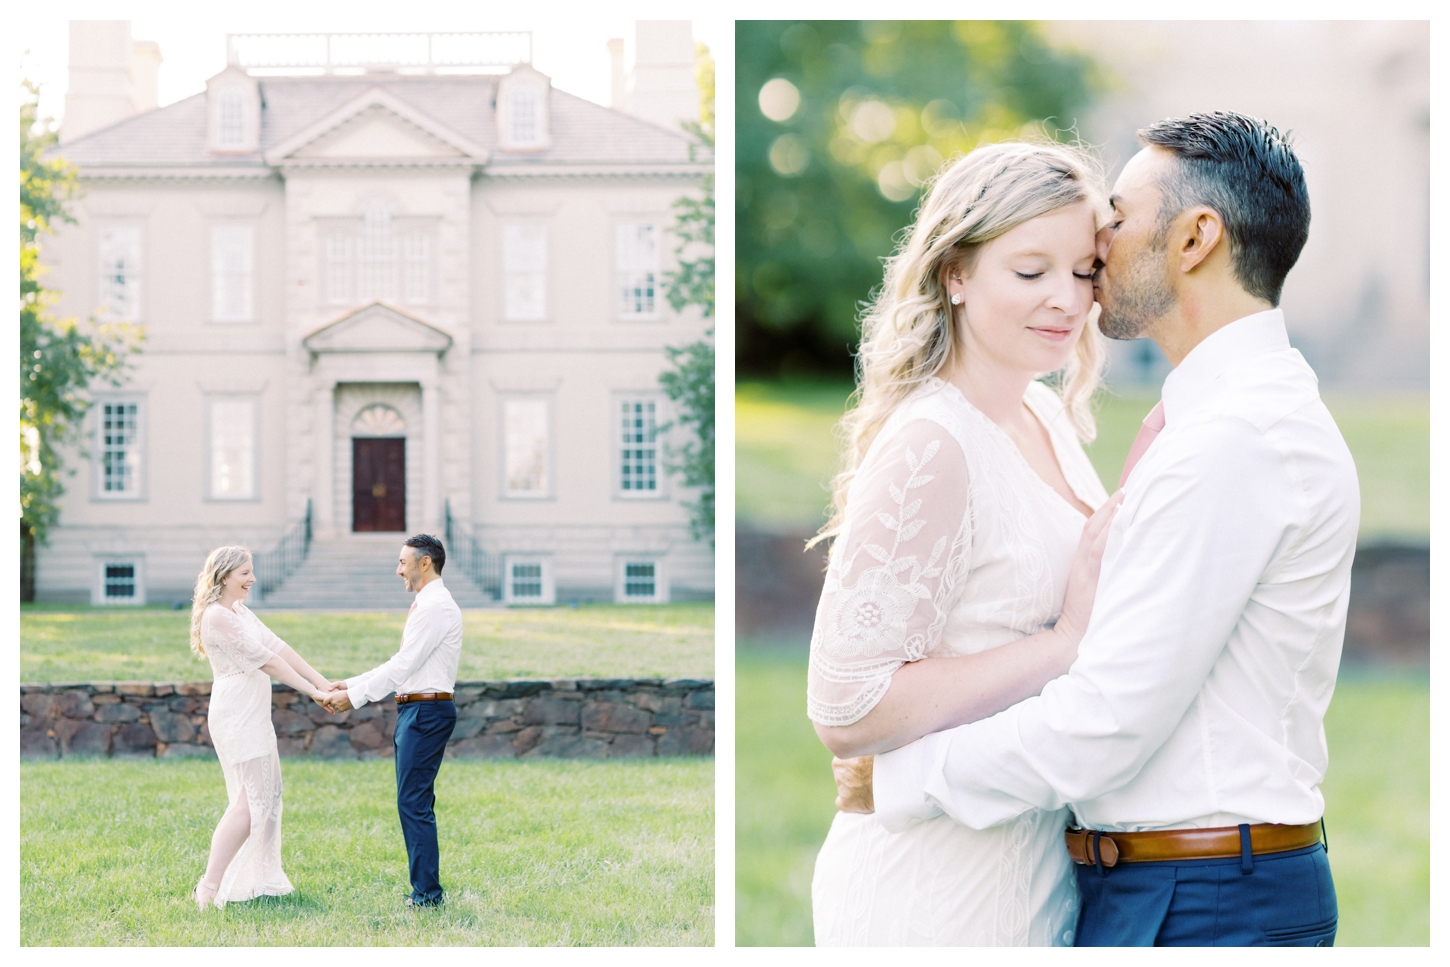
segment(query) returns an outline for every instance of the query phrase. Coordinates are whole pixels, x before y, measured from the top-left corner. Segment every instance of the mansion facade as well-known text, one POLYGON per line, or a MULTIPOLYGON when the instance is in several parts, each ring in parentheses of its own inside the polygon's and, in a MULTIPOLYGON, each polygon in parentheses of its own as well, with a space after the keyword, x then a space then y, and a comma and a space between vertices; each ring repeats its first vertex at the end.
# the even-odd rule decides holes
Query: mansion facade
POLYGON ((96 387, 84 451, 67 454, 73 475, 48 546, 37 548, 36 599, 123 603, 187 601, 204 555, 220 544, 245 543, 260 555, 289 540, 292 573, 259 602, 279 606, 316 561, 334 562, 338 606, 394 606, 407 598, 347 577, 346 562, 365 562, 391 590, 397 545, 410 532, 446 536, 448 583, 461 604, 703 599, 714 596, 713 551, 689 535, 688 493, 667 469, 667 443, 684 443, 657 380, 668 364, 664 349, 702 339, 710 324, 697 310, 673 311, 662 288, 675 251, 672 206, 712 169, 681 130, 568 95, 524 62, 499 75, 372 70, 299 76, 262 75, 234 62, 197 95, 63 140, 56 153, 77 166, 83 188, 74 216, 44 249, 48 286, 64 293, 57 314, 138 323, 147 334, 120 387, 96 387))

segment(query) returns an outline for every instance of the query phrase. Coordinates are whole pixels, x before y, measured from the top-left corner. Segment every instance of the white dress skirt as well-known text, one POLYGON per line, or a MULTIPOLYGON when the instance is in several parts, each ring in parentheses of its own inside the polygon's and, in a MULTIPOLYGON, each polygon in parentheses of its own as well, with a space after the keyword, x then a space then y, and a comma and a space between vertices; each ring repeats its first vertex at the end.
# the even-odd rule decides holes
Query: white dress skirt
MULTIPOLYGON (((1086 519, 1032 470, 1011 439, 949 384, 932 378, 894 413, 871 446, 850 489, 844 526, 833 549, 812 638, 807 710, 814 721, 829 725, 851 724, 875 707, 901 664, 929 656, 966 656, 1051 628, 1060 614, 1072 557, 1086 519)), ((1071 814, 1065 810, 1030 812, 1007 823, 979 832, 941 815, 896 834, 884 830, 873 816, 838 813, 817 858, 811 891, 817 945, 977 946, 1072 945, 1079 898, 1062 834, 1071 814)), ((1077 498, 1094 509, 1108 498, 1053 389, 1034 381, 1023 400, 1049 433, 1060 467, 1077 498)))
POLYGON ((245 796, 250 812, 250 834, 225 871, 214 902, 219 907, 265 895, 284 895, 294 890, 281 865, 282 778, 275 732, 271 718, 271 680, 261 668, 284 643, 240 602, 231 610, 218 603, 207 608, 202 620, 202 644, 213 668, 214 680, 208 711, 208 730, 224 772, 229 806, 245 796))

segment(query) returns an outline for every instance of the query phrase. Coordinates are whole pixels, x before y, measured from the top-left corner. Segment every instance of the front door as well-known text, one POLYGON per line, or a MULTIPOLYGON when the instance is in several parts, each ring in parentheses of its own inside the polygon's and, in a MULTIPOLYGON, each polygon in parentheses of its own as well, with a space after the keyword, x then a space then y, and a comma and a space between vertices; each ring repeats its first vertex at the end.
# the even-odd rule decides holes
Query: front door
POLYGON ((368 438, 354 437, 353 442, 353 532, 405 531, 405 438, 368 438))

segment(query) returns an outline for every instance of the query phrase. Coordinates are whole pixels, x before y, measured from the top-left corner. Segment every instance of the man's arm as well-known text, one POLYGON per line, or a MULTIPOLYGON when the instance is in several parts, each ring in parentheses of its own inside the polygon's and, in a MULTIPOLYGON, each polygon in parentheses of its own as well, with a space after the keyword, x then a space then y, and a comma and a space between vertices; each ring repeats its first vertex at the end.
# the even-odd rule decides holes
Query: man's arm
POLYGON ((414 673, 441 644, 445 633, 444 608, 430 604, 419 606, 410 616, 405 626, 401 647, 389 660, 369 671, 346 679, 347 699, 351 707, 358 709, 369 702, 378 700, 393 692, 414 673))
POLYGON ((986 829, 1036 807, 1051 809, 1096 798, 1129 782, 1167 739, 1202 688, 1299 504, 1278 455, 1250 425, 1226 418, 1197 428, 1128 498, 1111 531, 1093 616, 1070 673, 1049 683, 1041 693, 991 718, 934 735, 875 760, 874 796, 877 815, 887 828, 900 829, 941 809, 963 825, 986 829))

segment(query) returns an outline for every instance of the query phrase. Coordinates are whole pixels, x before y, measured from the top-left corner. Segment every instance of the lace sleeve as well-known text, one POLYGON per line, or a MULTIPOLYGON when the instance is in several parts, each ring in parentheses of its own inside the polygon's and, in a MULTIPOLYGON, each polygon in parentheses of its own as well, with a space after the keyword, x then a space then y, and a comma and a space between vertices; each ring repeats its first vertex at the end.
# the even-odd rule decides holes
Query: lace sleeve
POLYGON ((872 453, 851 487, 843 530, 833 550, 814 629, 808 679, 808 716, 823 725, 847 725, 858 721, 878 703, 899 665, 928 656, 940 638, 952 595, 966 569, 970 535, 968 523, 969 496, 965 458, 958 443, 940 424, 918 420, 904 426, 872 453))
POLYGON ((286 646, 286 642, 281 639, 243 604, 240 612, 244 617, 245 621, 250 627, 253 636, 260 645, 273 655, 286 646))
POLYGON ((208 609, 203 617, 202 629, 203 643, 209 653, 216 653, 223 656, 240 672, 246 673, 261 667, 273 657, 273 652, 264 647, 256 635, 251 632, 242 616, 223 606, 216 606, 208 609))

